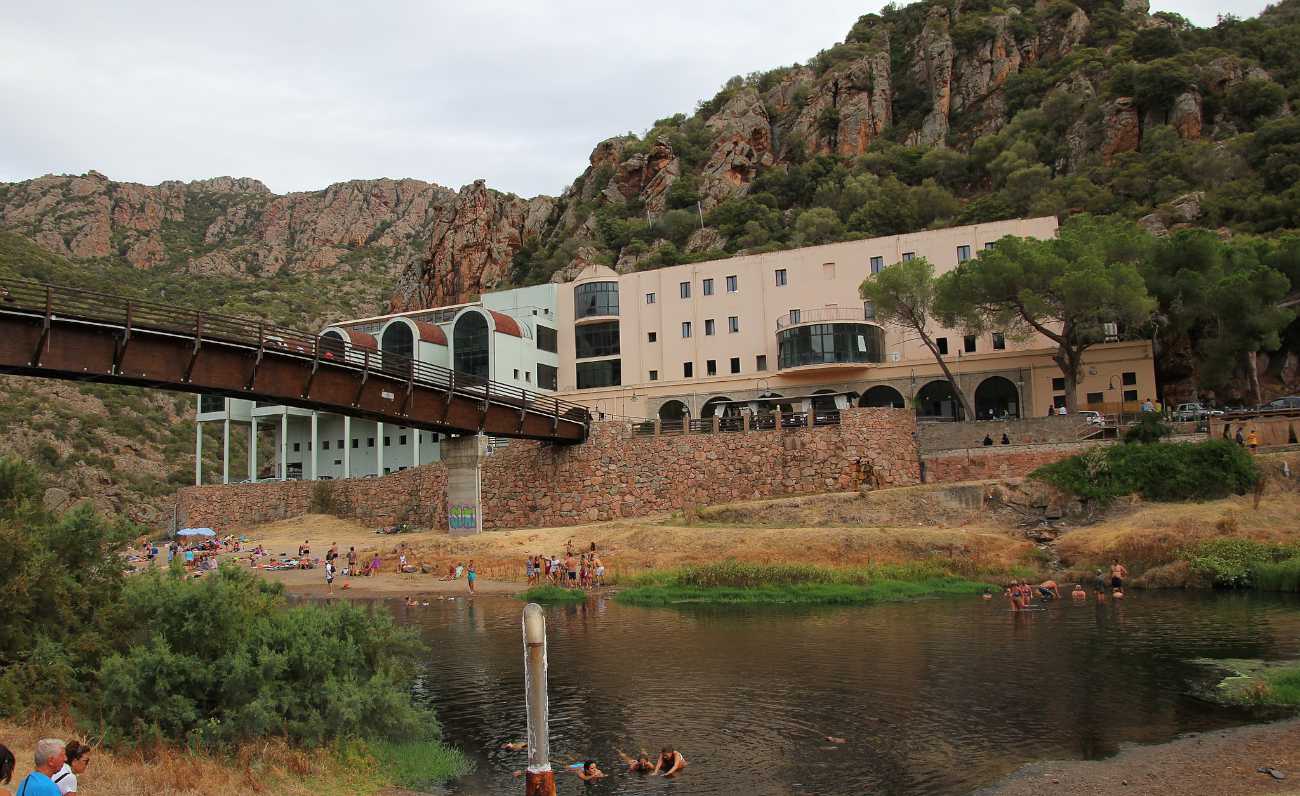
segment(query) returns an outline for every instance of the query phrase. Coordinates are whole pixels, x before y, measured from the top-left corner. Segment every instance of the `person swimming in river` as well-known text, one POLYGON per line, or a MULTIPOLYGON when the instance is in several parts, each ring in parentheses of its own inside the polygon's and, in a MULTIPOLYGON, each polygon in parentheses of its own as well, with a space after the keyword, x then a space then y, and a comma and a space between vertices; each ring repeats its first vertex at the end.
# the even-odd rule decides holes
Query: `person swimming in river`
POLYGON ((643 749, 636 758, 632 758, 620 749, 617 752, 622 762, 628 766, 628 773, 649 773, 653 771, 655 767, 646 752, 643 749))
POLYGON ((1074 601, 1081 601, 1086 599, 1087 595, 1086 593, 1080 584, 1075 584, 1071 593, 1071 596, 1074 601))
POLYGON ((527 750, 529 744, 525 741, 519 741, 517 742, 506 742, 500 745, 500 749, 507 751, 522 751, 527 750))
POLYGON ((599 769, 595 762, 591 760, 584 760, 579 768, 570 768, 582 781, 590 781, 606 777, 607 775, 599 769))
POLYGON ((1058 585, 1055 581, 1050 579, 1041 583, 1038 587, 1039 594, 1045 599, 1061 599, 1061 596, 1058 585))
POLYGON ((658 776, 671 777, 678 773, 687 765, 687 761, 681 753, 675 750, 670 746, 664 746, 662 750, 651 776, 658 776))

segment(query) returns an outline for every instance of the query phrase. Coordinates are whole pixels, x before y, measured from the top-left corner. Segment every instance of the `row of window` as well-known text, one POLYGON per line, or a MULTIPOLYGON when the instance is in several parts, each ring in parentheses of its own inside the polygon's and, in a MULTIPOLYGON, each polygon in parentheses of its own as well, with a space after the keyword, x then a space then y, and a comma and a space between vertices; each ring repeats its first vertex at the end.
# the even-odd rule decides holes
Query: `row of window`
MULTIPOLYGON (((701 284, 701 289, 704 296, 715 295, 715 280, 711 278, 703 278, 701 284)), ((729 294, 738 292, 738 275, 727 275, 725 279, 725 289, 729 294)), ((692 294, 692 283, 688 281, 679 282, 679 295, 681 299, 690 299, 692 294)), ((648 291, 645 295, 645 301, 647 305, 656 304, 656 294, 648 291)))
MULTIPOLYGON (((963 338, 963 353, 977 353, 977 336, 973 335, 965 335, 963 338)), ((1003 333, 995 332, 992 335, 992 350, 1005 350, 1006 345, 1003 333)), ((948 337, 939 337, 935 339, 936 347, 940 355, 947 355, 949 351, 948 337)))
MULTIPOLYGON (((704 322, 704 332, 706 336, 714 336, 716 329, 715 319, 706 319, 704 322)), ((738 316, 728 316, 728 333, 739 333, 739 321, 738 316)), ((692 337, 692 332, 693 326, 691 321, 684 321, 681 325, 681 337, 688 338, 692 337)), ((648 342, 655 342, 657 337, 656 332, 648 332, 648 342)))
MULTIPOLYGON (((741 374, 741 357, 731 357, 728 362, 730 374, 741 374)), ((718 372, 717 360, 711 359, 705 361, 705 376, 716 376, 718 372)), ((755 359, 755 371, 767 371, 767 355, 757 355, 755 359)), ((682 362, 682 370, 683 378, 694 378, 694 362, 682 362)), ((648 381, 658 381, 661 373, 657 370, 648 370, 648 381)))
MULTIPOLYGON (((437 435, 433 433, 426 434, 422 432, 419 435, 419 442, 431 441, 436 441, 437 435)), ((398 437, 398 447, 407 445, 408 436, 401 433, 398 437)), ((331 450, 331 440, 321 440, 321 450, 331 450)), ((333 443, 336 449, 343 450, 345 445, 345 439, 339 439, 333 443)), ((376 438, 370 436, 366 441, 366 448, 375 448, 376 438)), ((352 438, 350 447, 357 450, 360 446, 360 438, 352 438)), ((383 440, 384 447, 390 447, 392 443, 392 436, 384 435, 383 440)), ((295 441, 292 445, 293 452, 300 452, 303 443, 295 441)), ((308 452, 312 450, 312 444, 309 440, 306 444, 308 452)))

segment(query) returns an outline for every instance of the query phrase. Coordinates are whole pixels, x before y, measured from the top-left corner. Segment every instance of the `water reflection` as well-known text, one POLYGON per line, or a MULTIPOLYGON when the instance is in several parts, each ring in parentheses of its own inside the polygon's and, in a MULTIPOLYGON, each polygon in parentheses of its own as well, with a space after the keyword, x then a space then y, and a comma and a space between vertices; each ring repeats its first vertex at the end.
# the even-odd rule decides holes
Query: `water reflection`
MULTIPOLYGON (((1239 724, 1247 715, 1197 701, 1183 693, 1186 679, 1200 672, 1185 661, 1195 657, 1300 657, 1300 600, 1254 595, 1141 595, 1121 604, 1058 604, 1023 616, 1010 613, 1002 601, 933 601, 859 609, 809 610, 651 610, 623 607, 600 598, 583 605, 548 609, 552 750, 556 763, 593 757, 614 777, 582 788, 591 793, 774 794, 799 793, 967 793, 1036 758, 1100 758, 1128 742, 1159 742, 1182 732, 1239 724), (614 749, 655 751, 666 743, 684 751, 692 765, 676 782, 622 774, 614 749)), ((479 771, 450 789, 461 794, 513 792, 522 788, 509 774, 525 764, 524 753, 500 751, 500 744, 525 737, 519 601, 483 598, 432 601, 428 607, 392 606, 400 620, 418 627, 433 649, 422 691, 436 705, 448 738, 479 760, 479 771)), ((566 774, 560 792, 575 792, 581 784, 566 774)))

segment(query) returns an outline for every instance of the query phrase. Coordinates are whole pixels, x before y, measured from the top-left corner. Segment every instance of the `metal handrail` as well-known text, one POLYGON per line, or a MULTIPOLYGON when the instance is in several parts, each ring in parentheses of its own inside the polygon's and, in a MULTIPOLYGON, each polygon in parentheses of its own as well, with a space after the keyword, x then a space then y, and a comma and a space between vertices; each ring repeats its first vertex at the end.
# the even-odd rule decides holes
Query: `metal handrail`
POLYGON ((826 307, 808 310, 797 310, 798 320, 792 319, 792 312, 778 317, 776 327, 778 331, 789 327, 813 323, 821 323, 833 321, 855 321, 880 326, 873 318, 867 318, 865 308, 860 307, 856 308, 826 307))
POLYGON ((61 318, 176 334, 254 348, 352 370, 375 372, 408 380, 412 384, 442 390, 488 402, 517 407, 522 405, 541 415, 548 415, 586 425, 591 421, 587 407, 561 399, 390 352, 254 320, 200 311, 189 311, 155 302, 24 280, 0 279, 0 312, 19 312, 45 315, 50 312, 61 318))

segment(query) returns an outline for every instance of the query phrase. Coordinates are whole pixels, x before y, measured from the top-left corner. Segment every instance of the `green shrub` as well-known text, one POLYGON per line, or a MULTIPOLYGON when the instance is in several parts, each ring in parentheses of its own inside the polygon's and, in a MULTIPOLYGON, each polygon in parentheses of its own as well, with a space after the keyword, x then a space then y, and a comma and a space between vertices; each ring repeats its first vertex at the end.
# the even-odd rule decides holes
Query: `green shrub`
POLYGON ((1111 446, 1061 460, 1035 470, 1030 476, 1039 479, 1086 499, 1106 503, 1125 495, 1136 494, 1153 501, 1211 500, 1248 492, 1260 477, 1254 461, 1241 447, 1222 439, 1197 443, 1161 443, 1111 446))
POLYGON ((1165 437, 1170 436, 1174 430, 1167 424, 1163 422, 1159 415, 1153 412, 1146 412, 1141 414, 1138 420, 1129 427, 1124 436, 1124 442, 1130 444, 1136 443, 1147 444, 1159 442, 1165 437))
POLYGON ((1300 592, 1300 555, 1275 562, 1262 562, 1255 565, 1253 569, 1253 584, 1256 589, 1267 591, 1294 592, 1300 592))
POLYGON ((1220 538, 1203 542, 1182 552, 1182 556, 1196 571, 1209 577, 1215 586, 1230 588, 1262 588, 1272 590, 1294 590, 1300 581, 1300 548, 1263 543, 1241 538, 1220 538), (1287 583, 1291 583, 1291 589, 1284 588, 1287 583))

